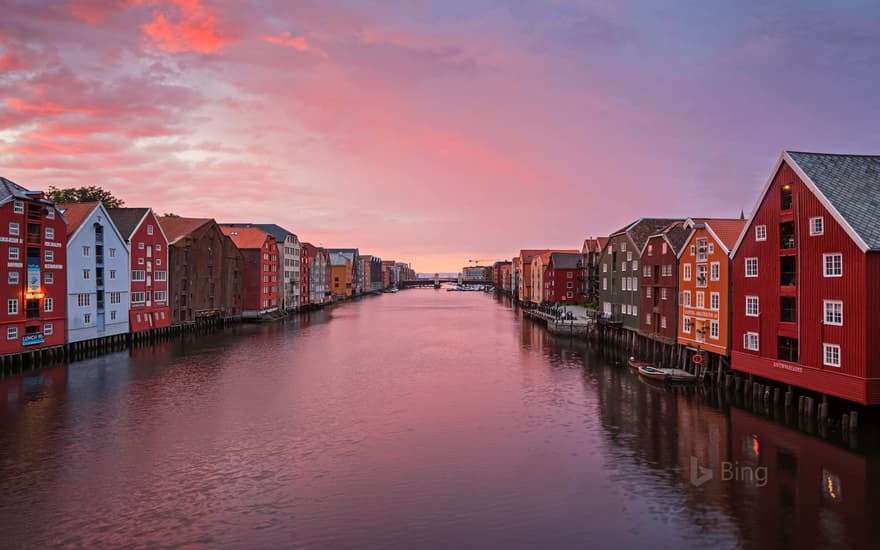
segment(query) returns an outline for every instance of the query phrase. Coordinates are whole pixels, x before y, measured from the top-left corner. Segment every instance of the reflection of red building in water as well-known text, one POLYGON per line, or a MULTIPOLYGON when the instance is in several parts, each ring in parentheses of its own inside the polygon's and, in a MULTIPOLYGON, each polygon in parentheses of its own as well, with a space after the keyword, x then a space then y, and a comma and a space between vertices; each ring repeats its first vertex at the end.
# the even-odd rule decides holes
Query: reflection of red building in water
POLYGON ((752 539, 791 548, 877 548, 880 541, 880 530, 874 526, 872 505, 877 501, 880 478, 879 459, 867 457, 789 428, 779 423, 734 408, 730 410, 731 432, 731 454, 734 470, 747 478, 747 468, 766 467, 766 486, 752 481, 728 481, 732 503, 742 513, 741 521, 752 539))
POLYGON ((0 255, 3 267, 0 271, 0 307, 4 311, 0 325, 0 354, 10 354, 64 344, 66 331, 67 273, 67 231, 64 219, 51 202, 45 199, 42 192, 28 190, 0 176, 0 255))

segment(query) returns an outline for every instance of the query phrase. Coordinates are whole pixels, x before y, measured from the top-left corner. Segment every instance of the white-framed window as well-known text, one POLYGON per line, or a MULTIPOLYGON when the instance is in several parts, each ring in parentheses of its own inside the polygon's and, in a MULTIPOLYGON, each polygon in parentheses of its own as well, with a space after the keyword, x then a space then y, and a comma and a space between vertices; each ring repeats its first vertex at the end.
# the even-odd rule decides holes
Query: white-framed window
POLYGON ((50 271, 46 271, 44 274, 44 284, 51 285, 49 284, 54 284, 54 273, 50 271))
POLYGON ((610 254, 613 252, 613 245, 609 244, 607 248, 607 253, 610 254))
POLYGON ((631 280, 631 286, 630 290, 633 291, 637 291, 638 289, 638 278, 636 277, 632 277, 631 280))
POLYGON ((131 299, 132 303, 144 303, 145 301, 145 293, 141 291, 136 291, 138 292, 132 292, 131 295, 131 299))
POLYGON ((7 339, 9 340, 13 340, 17 339, 18 335, 18 328, 16 327, 8 327, 7 330, 7 339))
POLYGON ((16 285, 19 284, 19 272, 15 271, 9 271, 8 274, 8 284, 16 285))
POLYGON ((705 292, 701 291, 697 291, 696 294, 696 302, 695 307, 703 309, 704 307, 705 309, 705 292))
POLYGON ((684 263, 686 264, 683 264, 683 280, 686 281, 690 281, 692 278, 692 264, 688 263, 684 263))
POLYGON ((682 301, 682 305, 688 307, 691 305, 691 291, 684 291, 683 290, 681 299, 682 301))
POLYGON ((714 254, 715 249, 714 244, 715 243, 709 242, 708 247, 708 254, 710 255, 714 254))
POLYGON ((607 273, 607 269, 608 265, 607 263, 603 263, 602 268, 603 273, 607 273))
POLYGON ((660 290, 660 299, 663 300, 667 300, 667 289, 666 287, 662 287, 660 290))
POLYGON ((90 306, 90 294, 85 293, 83 294, 77 294, 77 303, 78 307, 86 307, 90 306))
POLYGON ((54 229, 53 227, 46 227, 44 231, 45 235, 45 239, 49 241, 54 240, 55 236, 54 229))
POLYGON ((841 277, 843 268, 842 265, 842 253, 832 253, 830 254, 823 254, 824 274, 825 277, 841 277))
POLYGON ((92 321, 91 318, 91 313, 87 313, 83 314, 83 323, 86 325, 90 325, 92 321))
POLYGON ((116 279, 116 275, 117 273, 115 269, 111 269, 110 271, 109 269, 109 278, 110 280, 114 280, 116 279))
POLYGON ((147 234, 149 235, 153 235, 154 233, 154 227, 152 224, 148 224, 147 229, 147 234))
POLYGON ((47 210, 46 218, 50 220, 54 220, 55 218, 55 209, 52 207, 48 207, 48 212, 47 210))
MULTIPOLYGON (((167 296, 166 291, 160 291, 158 290, 154 292, 153 297, 155 302, 166 302, 167 298, 167 296)), ((572 293, 568 291, 568 296, 570 299, 572 293)))
POLYGON ((624 262, 621 262, 621 271, 623 272, 627 271, 627 265, 626 261, 622 261, 624 262))
POLYGON ((89 257, 90 255, 90 247, 88 246, 82 246, 82 256, 85 257, 89 257))
POLYGON ((18 299, 8 299, 7 304, 7 311, 8 315, 17 315, 19 312, 18 299))
POLYGON ((631 313, 633 316, 637 316, 638 314, 638 306, 634 305, 632 305, 631 308, 631 313))
POLYGON ((652 315, 651 313, 647 313, 645 319, 646 325, 651 325, 652 323, 652 315))
POLYGON ((822 235, 824 232, 824 218, 820 216, 818 217, 813 217, 809 219, 809 236, 815 236, 822 235))
POLYGON ((111 292, 110 295, 110 304, 120 304, 121 302, 121 292, 111 292))
POLYGON ((52 250, 48 249, 44 250, 44 262, 46 263, 50 263, 54 262, 54 251, 52 250))
POLYGON ((823 365, 840 368, 841 364, 841 349, 839 345, 823 343, 823 365))
POLYGON ((646 277, 651 277, 652 275, 652 267, 649 265, 645 265, 643 268, 643 276, 646 277))
POLYGON ((156 244, 155 246, 155 250, 158 252, 160 252, 162 249, 162 245, 160 244, 156 244))
POLYGON ((687 334, 691 334, 691 318, 687 316, 683 317, 683 322, 682 331, 687 334))
POLYGON ((631 252, 627 252, 627 261, 632 261, 632 252, 630 251, 631 252))
POLYGON ((50 297, 48 297, 44 299, 44 311, 48 313, 49 312, 53 312, 54 308, 54 299, 50 297))
POLYGON ((54 331, 54 324, 52 323, 45 323, 43 327, 43 332, 45 336, 48 336, 53 335, 54 331))
POLYGON ((138 260, 138 265, 144 265, 145 261, 143 257, 139 257, 138 260))
POLYGON ((705 264, 697 264, 696 269, 696 286, 699 288, 706 288, 708 285, 708 266, 705 264))
POLYGON ((759 316, 759 298, 756 296, 746 296, 746 316, 755 317, 759 316))
POLYGON ((8 260, 13 261, 18 261, 20 258, 20 251, 18 247, 9 247, 8 252, 8 260))
POLYGON ((607 291, 608 290, 607 285, 607 278, 604 278, 603 276, 602 283, 602 289, 603 291, 607 291))
POLYGON ((23 201, 17 200, 16 199, 13 203, 13 210, 14 214, 24 214, 24 205, 23 201))
POLYGON ((710 321, 709 329, 709 334, 710 338, 715 340, 719 339, 720 331, 719 321, 710 321))
POLYGON ((626 243, 624 242, 623 241, 620 245, 620 250, 621 252, 625 252, 626 250, 626 243))
POLYGON ((131 280, 134 281, 144 281, 146 280, 145 271, 143 270, 133 270, 132 273, 131 280))
POLYGON ((117 320, 117 312, 116 310, 112 310, 110 313, 110 320, 113 321, 117 320))
POLYGON ((638 264, 639 265, 637 260, 633 260, 632 263, 632 271, 637 272, 638 268, 638 264))
POLYGON ((647 248, 647 254, 648 256, 652 256, 653 254, 653 245, 649 244, 647 248))
POLYGON ((695 245, 691 245, 689 248, 689 252, 690 256, 695 256, 696 254, 696 247, 695 245))
POLYGON ((755 241, 766 241, 767 237, 767 229, 766 225, 756 225, 755 228, 755 241))
POLYGON ((83 269, 83 280, 88 280, 91 278, 90 275, 90 269, 83 269))
POLYGON ((710 309, 716 311, 720 309, 720 292, 710 292, 710 309))
POLYGON ((144 242, 139 242, 138 245, 138 249, 140 250, 144 250, 145 246, 144 242))
POLYGON ((743 345, 744 349, 752 351, 759 351, 759 337, 758 333, 754 332, 746 332, 743 336, 743 345))
POLYGON ((108 252, 109 258, 116 258, 116 248, 112 248, 112 247, 108 249, 108 252))
POLYGON ((652 287, 648 286, 647 288, 646 286, 646 298, 652 298, 652 287))
POLYGON ((745 277, 749 277, 751 278, 758 277, 758 258, 745 258, 745 277))
POLYGON ((720 281, 720 262, 710 262, 710 281, 720 281))
POLYGON ((827 325, 832 325, 843 326, 843 302, 834 300, 824 300, 824 323, 827 325))
POLYGON ((660 321, 660 325, 662 329, 668 328, 667 327, 667 320, 665 316, 661 316, 660 321))
POLYGON ((8 229, 9 235, 14 236, 19 236, 20 232, 20 226, 18 222, 9 222, 8 229))

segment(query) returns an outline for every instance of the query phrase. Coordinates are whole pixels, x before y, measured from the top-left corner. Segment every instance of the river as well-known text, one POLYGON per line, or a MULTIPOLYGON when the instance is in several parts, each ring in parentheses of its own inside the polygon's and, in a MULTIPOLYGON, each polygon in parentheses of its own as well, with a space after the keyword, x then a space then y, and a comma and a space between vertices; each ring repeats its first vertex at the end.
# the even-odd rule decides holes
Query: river
POLYGON ((198 336, 83 361, 0 382, 0 547, 376 548, 743 548, 880 547, 877 522, 869 519, 880 488, 878 455, 863 442, 827 441, 760 414, 729 405, 713 393, 672 391, 649 384, 584 344, 555 339, 504 301, 487 294, 414 289, 355 301, 278 325, 243 325, 216 334, 198 336))

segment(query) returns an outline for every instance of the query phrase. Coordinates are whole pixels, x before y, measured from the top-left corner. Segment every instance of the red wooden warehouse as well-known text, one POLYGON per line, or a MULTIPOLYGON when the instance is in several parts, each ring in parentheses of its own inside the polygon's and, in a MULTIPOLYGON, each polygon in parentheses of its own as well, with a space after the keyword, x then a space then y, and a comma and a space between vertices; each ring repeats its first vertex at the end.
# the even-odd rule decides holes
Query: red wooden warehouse
POLYGON ((256 227, 232 227, 221 225, 224 234, 230 237, 241 252, 243 259, 243 280, 242 303, 243 315, 252 317, 278 310, 279 302, 278 251, 274 237, 268 233, 256 227))
MULTIPOLYGON (((667 343, 675 343, 677 336, 678 302, 678 253, 684 245, 690 233, 690 228, 682 221, 675 221, 648 238, 641 251, 641 314, 639 331, 646 336, 667 343)), ((639 271, 637 266, 633 266, 633 271, 639 271)))
POLYGON ((143 277, 130 276, 130 292, 131 300, 129 314, 130 332, 136 332, 170 326, 171 320, 168 287, 168 241, 153 211, 149 208, 118 208, 107 210, 129 249, 130 272, 144 270, 143 277), (135 299, 138 295, 143 299, 135 299))
POLYGON ((66 269, 67 231, 64 218, 41 192, 28 190, 0 176, 0 253, 5 258, 0 275, 5 282, 0 284, 2 305, 6 306, 0 324, 0 354, 11 354, 65 344, 66 330, 67 273, 66 269))
POLYGON ((795 152, 782 153, 753 213, 732 252, 733 308, 731 368, 863 404, 880 404, 880 312, 880 168, 879 156, 838 155, 795 152))
POLYGON ((544 277, 545 291, 545 301, 552 303, 572 304, 577 301, 580 283, 579 278, 583 272, 582 255, 578 253, 548 253, 549 258, 544 277))

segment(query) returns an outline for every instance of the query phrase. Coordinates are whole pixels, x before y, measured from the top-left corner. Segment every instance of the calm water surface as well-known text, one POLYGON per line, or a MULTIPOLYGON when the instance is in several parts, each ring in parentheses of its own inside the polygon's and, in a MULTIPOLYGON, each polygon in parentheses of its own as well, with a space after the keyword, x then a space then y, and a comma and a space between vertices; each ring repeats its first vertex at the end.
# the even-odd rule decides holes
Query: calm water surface
POLYGON ((449 293, 428 289, 364 299, 283 325, 243 326, 226 332, 111 355, 0 382, 0 547, 41 547, 416 548, 742 548, 880 547, 877 527, 868 519, 880 491, 878 455, 851 441, 830 442, 729 404, 715 395, 675 393, 648 384, 583 345, 554 339, 503 302, 481 293, 449 293), (712 470, 712 478, 696 486, 690 474, 693 461, 712 470), (730 463, 742 479, 723 480, 724 461, 730 463))

